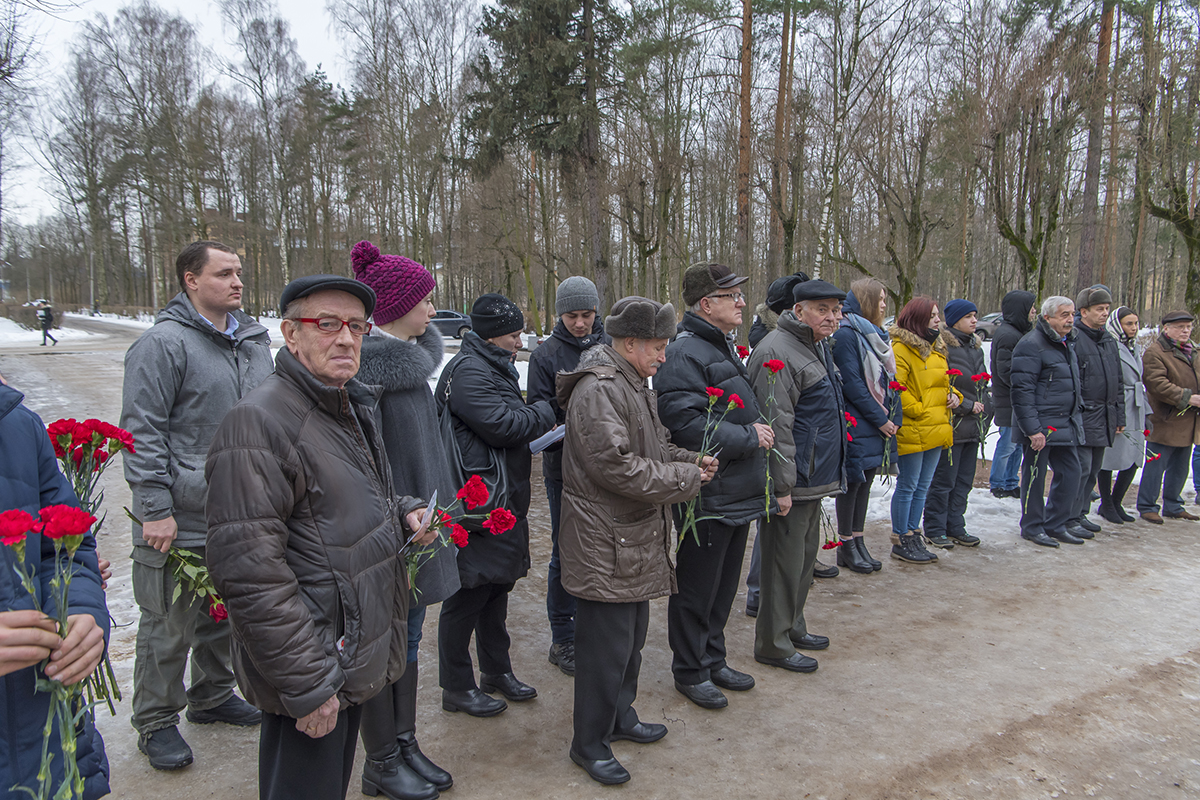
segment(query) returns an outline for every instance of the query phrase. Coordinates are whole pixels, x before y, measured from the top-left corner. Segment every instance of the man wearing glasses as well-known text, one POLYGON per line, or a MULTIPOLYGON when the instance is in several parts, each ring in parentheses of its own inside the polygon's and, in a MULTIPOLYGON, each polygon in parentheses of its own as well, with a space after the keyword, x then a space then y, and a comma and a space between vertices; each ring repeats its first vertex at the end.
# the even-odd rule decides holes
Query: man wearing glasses
POLYGON ((260 799, 272 800, 344 798, 352 772, 362 704, 402 675, 405 663, 408 587, 404 560, 398 554, 409 536, 423 529, 423 501, 396 497, 381 435, 374 414, 380 388, 356 381, 362 344, 377 299, 367 284, 329 274, 293 280, 281 294, 285 348, 278 353, 275 372, 230 411, 215 435, 205 468, 208 481, 209 566, 216 588, 224 599, 235 635, 234 661, 245 696, 263 711, 259 758, 260 799))
POLYGON ((670 431, 673 445, 700 452, 710 420, 717 423, 709 437, 710 451, 721 463, 714 479, 701 492, 697 517, 708 517, 684 535, 677 552, 678 593, 669 597, 668 628, 675 688, 695 704, 708 709, 724 708, 729 701, 721 690, 746 691, 754 687, 754 678, 727 665, 724 629, 738 587, 750 523, 777 509, 777 502, 766 491, 766 455, 776 439, 770 425, 764 422, 745 367, 736 351, 734 333, 742 323, 746 301, 739 287, 747 281, 722 264, 698 263, 685 270, 682 295, 688 309, 654 379, 659 416, 670 431), (720 390, 722 395, 710 406, 709 388, 720 390))
POLYGON ((138 746, 156 770, 175 770, 193 763, 193 753, 178 731, 179 713, 185 709, 192 724, 224 723, 248 727, 259 724, 261 713, 234 694, 235 678, 231 667, 229 626, 210 617, 207 604, 188 591, 175 598, 177 587, 167 556, 172 547, 190 551, 204 563, 207 537, 204 461, 214 432, 228 411, 271 373, 273 366, 267 329, 242 311, 241 262, 234 249, 216 241, 198 241, 183 248, 175 262, 181 290, 126 353, 121 425, 133 435, 137 449, 124 452, 124 472, 131 489, 134 514, 140 522, 133 525, 132 580, 134 597, 140 608, 135 657, 132 724, 139 733, 138 746), (190 653, 190 685, 183 685, 190 653))

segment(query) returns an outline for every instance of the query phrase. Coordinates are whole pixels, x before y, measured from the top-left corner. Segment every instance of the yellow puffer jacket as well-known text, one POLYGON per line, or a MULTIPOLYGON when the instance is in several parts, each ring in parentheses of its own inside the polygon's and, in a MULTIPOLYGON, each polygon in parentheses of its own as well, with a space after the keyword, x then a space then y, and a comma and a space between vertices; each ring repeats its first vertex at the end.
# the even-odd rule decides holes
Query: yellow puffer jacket
POLYGON ((962 394, 951 387, 945 346, 940 337, 933 345, 908 331, 893 325, 889 330, 896 362, 896 381, 908 388, 902 393, 903 423, 897 434, 898 452, 901 456, 925 451, 937 447, 949 447, 953 442, 951 411, 947 405, 948 393, 952 392, 962 400, 962 394))

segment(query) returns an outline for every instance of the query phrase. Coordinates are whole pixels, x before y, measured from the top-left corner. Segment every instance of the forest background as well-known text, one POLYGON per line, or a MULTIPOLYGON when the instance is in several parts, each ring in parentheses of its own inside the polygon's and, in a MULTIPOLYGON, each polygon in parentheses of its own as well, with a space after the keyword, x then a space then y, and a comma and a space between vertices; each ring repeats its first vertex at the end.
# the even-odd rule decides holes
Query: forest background
POLYGON ((302 61, 285 16, 272 0, 216 0, 236 57, 220 56, 189 21, 147 0, 82 24, 69 42, 61 75, 40 72, 35 18, 56 11, 50 0, 0 0, 0 199, 14 164, 32 164, 58 209, 23 225, 0 216, 0 282, 10 303, 45 297, 58 307, 132 311, 160 308, 176 291, 173 257, 187 241, 215 237, 243 253, 249 311, 269 311, 290 278, 317 272, 349 273, 349 248, 363 238, 424 263, 438 277, 437 306, 464 310, 483 291, 501 291, 519 303, 538 332, 551 326, 556 283, 578 273, 596 280, 604 303, 634 293, 678 303, 682 270, 698 260, 720 261, 753 278, 745 288, 753 307, 774 278, 800 269, 844 286, 866 274, 887 284, 895 307, 917 293, 973 299, 986 313, 1012 288, 1070 295, 1098 281, 1151 322, 1169 307, 1200 309, 1200 10, 1197 0, 502 0, 329 0, 325 9, 352 79, 338 87, 302 61))

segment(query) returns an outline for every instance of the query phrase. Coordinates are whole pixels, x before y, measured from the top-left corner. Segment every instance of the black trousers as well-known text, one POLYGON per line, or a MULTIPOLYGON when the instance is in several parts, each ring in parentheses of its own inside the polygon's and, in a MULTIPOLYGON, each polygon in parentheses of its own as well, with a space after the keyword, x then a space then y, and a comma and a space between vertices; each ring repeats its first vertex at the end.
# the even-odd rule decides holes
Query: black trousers
POLYGON ((929 537, 944 535, 961 535, 966 533, 965 514, 976 471, 978 442, 955 443, 951 448, 944 450, 928 491, 923 515, 924 533, 929 537))
POLYGON ((1102 466, 1105 447, 1098 447, 1080 446, 1078 450, 1080 465, 1081 481, 1077 497, 1076 510, 1072 517, 1071 523, 1077 523, 1090 512, 1091 504, 1091 493, 1096 487, 1098 476, 1102 466))
POLYGON ((865 482, 848 483, 846 492, 835 497, 835 506, 839 536, 846 538, 851 537, 853 533, 863 533, 865 526, 866 514, 870 496, 870 492, 877 469, 864 470, 865 482))
POLYGON ((501 675, 512 671, 509 653, 510 639, 506 626, 508 596, 515 583, 485 584, 471 588, 463 588, 442 603, 438 633, 439 655, 439 681, 442 688, 451 691, 465 691, 477 688, 469 647, 472 633, 475 637, 481 673, 489 675, 501 675))
POLYGON ((572 750, 586 760, 605 760, 612 758, 611 739, 613 732, 630 730, 640 722, 632 704, 636 697, 642 650, 646 638, 649 616, 649 602, 608 603, 577 599, 575 646, 576 662, 572 750))
POLYGON ((676 681, 692 685, 709 680, 711 671, 724 667, 726 663, 725 628, 738 587, 750 523, 737 526, 724 525, 715 519, 696 523, 696 538, 688 534, 681 543, 676 558, 678 592, 668 600, 668 637, 673 656, 672 670, 676 681))
POLYGON ((1077 503, 1080 479, 1080 462, 1076 447, 1066 446, 1048 446, 1039 451, 1034 451, 1029 445, 1024 444, 1021 481, 1021 499, 1022 503, 1021 530, 1023 536, 1032 536, 1039 532, 1048 534, 1063 533, 1069 521, 1078 511, 1077 503), (1048 496, 1043 496, 1047 469, 1054 472, 1048 496))
POLYGON ((352 775, 361 714, 361 706, 352 706, 339 712, 335 729, 320 739, 312 738, 296 729, 297 719, 263 712, 260 733, 259 771, 260 800, 344 800, 352 775))

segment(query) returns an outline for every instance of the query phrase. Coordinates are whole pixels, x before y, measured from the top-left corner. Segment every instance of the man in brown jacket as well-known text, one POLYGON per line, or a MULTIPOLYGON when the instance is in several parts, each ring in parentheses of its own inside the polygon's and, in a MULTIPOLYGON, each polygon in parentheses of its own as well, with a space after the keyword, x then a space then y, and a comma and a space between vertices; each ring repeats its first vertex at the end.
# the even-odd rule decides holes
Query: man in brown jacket
POLYGON ((1163 524, 1163 517, 1193 521, 1200 518, 1184 510, 1181 493, 1188 475, 1190 454, 1194 444, 1200 444, 1200 426, 1198 422, 1200 403, 1200 352, 1190 341, 1194 317, 1186 311, 1173 311, 1163 316, 1160 335, 1146 350, 1143 356, 1143 381, 1150 400, 1148 448, 1150 454, 1144 466, 1137 498, 1137 509, 1142 519, 1155 524, 1163 524), (1163 499, 1161 510, 1158 502, 1160 491, 1163 499))
POLYGON ((259 758, 260 800, 334 800, 344 798, 352 772, 362 704, 400 677, 405 665, 408 590, 404 560, 397 555, 406 540, 399 519, 413 529, 421 528, 421 501, 395 497, 388 460, 374 414, 380 388, 356 382, 362 337, 367 331, 376 296, 364 283, 331 275, 317 275, 293 280, 281 294, 282 330, 287 346, 277 356, 275 372, 231 409, 217 430, 206 464, 209 567, 216 587, 226 604, 233 633, 233 663, 238 682, 249 700, 263 712, 259 758))
POLYGON ((676 584, 670 553, 674 545, 666 506, 693 498, 716 471, 717 461, 672 445, 667 430, 658 418, 656 398, 645 382, 656 373, 676 324, 673 308, 638 296, 617 301, 603 326, 614 342, 586 350, 576 371, 557 376, 557 394, 560 406, 567 409, 560 539, 563 587, 576 598, 574 736, 569 757, 603 785, 625 783, 631 776, 613 756, 610 742, 621 739, 650 744, 668 733, 664 725, 640 722, 633 707, 651 600, 674 593, 676 584))

